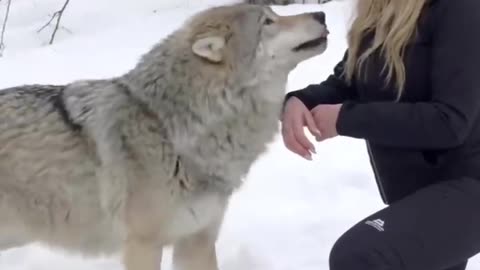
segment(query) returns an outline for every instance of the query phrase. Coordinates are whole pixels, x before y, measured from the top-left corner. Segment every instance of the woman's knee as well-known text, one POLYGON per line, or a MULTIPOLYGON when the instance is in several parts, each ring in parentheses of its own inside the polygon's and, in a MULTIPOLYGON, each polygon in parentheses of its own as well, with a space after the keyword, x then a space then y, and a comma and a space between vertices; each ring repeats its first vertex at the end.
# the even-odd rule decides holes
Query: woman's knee
POLYGON ((381 232, 368 232, 358 228, 354 228, 341 236, 332 247, 329 258, 330 270, 398 270, 402 269, 401 262, 394 254, 395 254, 389 245, 387 245, 381 232))

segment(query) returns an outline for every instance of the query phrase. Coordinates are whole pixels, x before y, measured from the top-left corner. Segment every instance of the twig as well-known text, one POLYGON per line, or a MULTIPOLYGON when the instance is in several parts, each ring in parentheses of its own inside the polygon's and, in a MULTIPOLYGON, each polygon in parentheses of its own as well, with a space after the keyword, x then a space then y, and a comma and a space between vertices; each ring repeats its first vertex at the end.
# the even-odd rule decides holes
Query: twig
POLYGON ((58 14, 57 18, 57 22, 53 33, 51 38, 50 43, 51 44, 53 43, 54 39, 59 27, 61 19, 65 10, 67 6, 70 1, 71 0, 66 0, 64 5, 58 14))
POLYGON ((39 29, 38 28, 37 33, 39 33, 45 29, 47 27, 48 27, 58 14, 59 11, 56 11, 51 17, 49 21, 39 29))
POLYGON ((2 29, 0 37, 0 57, 4 56, 3 55, 3 52, 5 48, 5 45, 4 40, 7 23, 9 15, 11 3, 11 0, 8 0, 7 5, 5 16, 2 27, 2 29))
POLYGON ((71 0, 66 0, 62 8, 54 13, 51 17, 49 21, 38 30, 37 33, 41 32, 43 30, 51 24, 55 18, 57 19, 56 22, 55 27, 50 40, 49 43, 50 45, 53 44, 55 37, 57 32, 60 27, 60 23, 64 12, 66 8, 70 1, 71 0))

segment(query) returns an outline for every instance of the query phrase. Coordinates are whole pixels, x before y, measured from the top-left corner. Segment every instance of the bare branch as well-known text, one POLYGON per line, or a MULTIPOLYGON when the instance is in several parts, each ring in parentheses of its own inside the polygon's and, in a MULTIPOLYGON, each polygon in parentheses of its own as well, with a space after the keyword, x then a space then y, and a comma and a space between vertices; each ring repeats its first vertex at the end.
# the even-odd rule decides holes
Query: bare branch
POLYGON ((57 32, 60 27, 60 23, 65 10, 70 1, 71 0, 66 0, 62 8, 54 13, 46 24, 41 27, 37 32, 38 33, 45 29, 47 27, 52 24, 52 23, 56 18, 56 22, 55 27, 52 33, 52 35, 49 42, 50 45, 53 44, 55 37, 57 32))
POLYGON ((7 5, 5 16, 3 23, 1 32, 0 37, 0 57, 4 56, 3 55, 3 52, 5 48, 4 38, 9 15, 11 3, 11 0, 8 0, 7 5))
POLYGON ((51 23, 56 17, 57 16, 58 16, 59 11, 56 11, 51 17, 48 22, 39 29, 38 28, 37 33, 40 33, 42 31, 51 24, 51 23))
POLYGON ((57 18, 57 22, 53 33, 52 34, 51 41, 50 39, 50 44, 52 44, 54 40, 56 34, 59 28, 61 19, 65 10, 67 6, 70 1, 71 0, 66 0, 64 5, 58 14, 57 18))

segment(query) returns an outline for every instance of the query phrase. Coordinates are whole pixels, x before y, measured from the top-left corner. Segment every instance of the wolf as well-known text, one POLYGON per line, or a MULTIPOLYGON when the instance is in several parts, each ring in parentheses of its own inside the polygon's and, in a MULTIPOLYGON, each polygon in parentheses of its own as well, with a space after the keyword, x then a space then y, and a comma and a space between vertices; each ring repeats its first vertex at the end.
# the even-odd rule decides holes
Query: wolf
POLYGON ((180 27, 156 44, 126 74, 106 79, 83 79, 63 85, 23 85, 0 90, 0 249, 19 247, 36 241, 53 248, 70 251, 87 256, 112 255, 119 252, 126 270, 156 270, 160 268, 163 247, 173 246, 173 265, 175 270, 218 270, 215 245, 231 195, 240 188, 253 162, 263 153, 277 132, 288 75, 300 62, 325 52, 328 42, 325 12, 280 16, 268 7, 244 4, 233 4, 208 8, 193 15, 180 27))

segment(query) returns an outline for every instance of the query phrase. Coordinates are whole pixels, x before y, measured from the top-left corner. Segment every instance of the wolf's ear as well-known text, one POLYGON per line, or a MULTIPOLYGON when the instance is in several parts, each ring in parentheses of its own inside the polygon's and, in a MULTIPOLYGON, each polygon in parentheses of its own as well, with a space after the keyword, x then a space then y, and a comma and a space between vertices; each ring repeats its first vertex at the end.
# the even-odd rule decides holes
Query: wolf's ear
POLYGON ((211 36, 196 40, 192 46, 192 49, 195 54, 207 60, 215 63, 219 63, 223 60, 223 56, 225 44, 225 40, 223 37, 215 36, 211 36))

